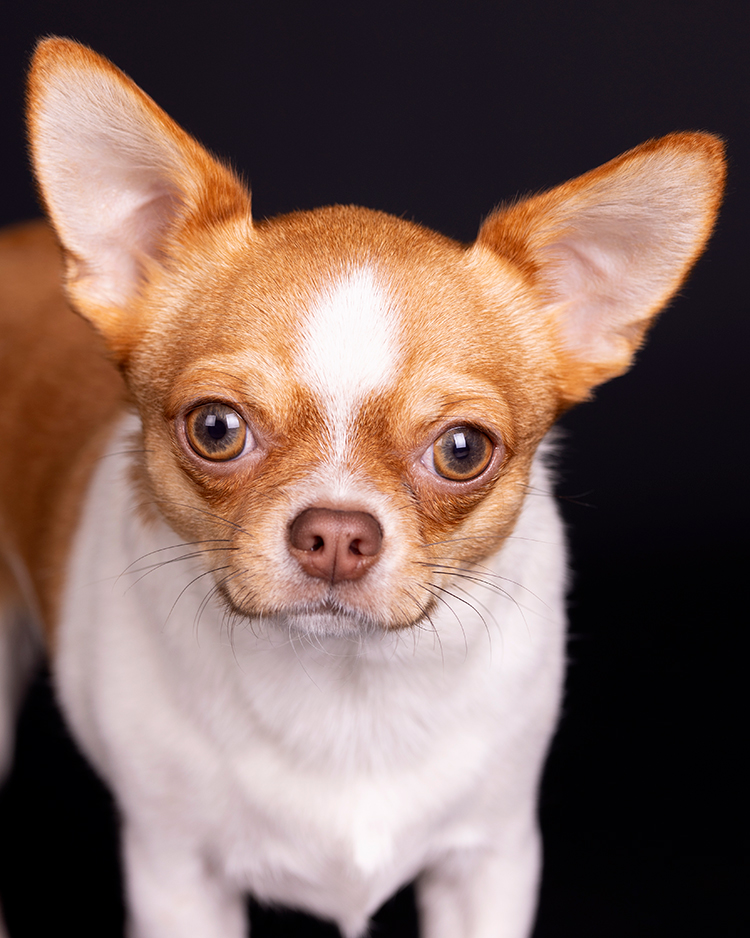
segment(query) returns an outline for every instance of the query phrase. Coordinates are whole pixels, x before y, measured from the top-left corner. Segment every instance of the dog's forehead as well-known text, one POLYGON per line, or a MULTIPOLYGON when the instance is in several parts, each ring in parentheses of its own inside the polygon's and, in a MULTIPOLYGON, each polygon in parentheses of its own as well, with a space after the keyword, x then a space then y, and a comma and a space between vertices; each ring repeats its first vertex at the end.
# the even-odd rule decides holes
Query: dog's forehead
MULTIPOLYGON (((337 207, 271 221, 249 236, 247 228, 229 231, 228 250, 214 253, 211 280, 219 287, 206 296, 204 270, 194 263, 184 296, 163 318, 174 341, 167 343, 169 354, 161 366, 147 370, 183 390, 170 392, 170 399, 195 393, 191 385, 198 383, 203 393, 221 393, 224 383, 228 395, 273 413, 280 422, 299 409, 300 401, 310 401, 321 414, 328 440, 334 439, 339 452, 360 414, 385 413, 381 404, 427 394, 450 372, 454 385, 465 378, 487 379, 498 370, 502 349, 497 348, 495 314, 498 298, 489 294, 466 258, 465 247, 409 222, 365 210, 337 207), (195 341, 183 341, 188 331, 195 341)), ((160 305, 167 307, 170 296, 164 297, 160 305)))
POLYGON ((301 313, 300 328, 295 339, 294 352, 295 379, 313 396, 325 415, 323 433, 328 460, 337 463, 345 458, 354 422, 363 400, 371 393, 387 393, 402 363, 402 309, 388 289, 384 278, 372 264, 349 266, 328 277, 311 296, 301 313))
POLYGON ((330 406, 338 410, 371 392, 386 388, 396 374, 401 357, 402 333, 401 306, 390 293, 384 279, 371 264, 351 267, 335 275, 318 291, 302 314, 302 320, 296 348, 297 375, 301 381, 330 406))

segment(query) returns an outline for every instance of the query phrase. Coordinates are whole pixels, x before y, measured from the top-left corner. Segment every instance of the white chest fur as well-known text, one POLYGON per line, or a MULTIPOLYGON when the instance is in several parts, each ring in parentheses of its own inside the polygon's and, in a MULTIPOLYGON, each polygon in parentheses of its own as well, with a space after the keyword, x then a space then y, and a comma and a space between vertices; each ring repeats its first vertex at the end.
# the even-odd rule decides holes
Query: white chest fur
MULTIPOLYGON (((509 542, 464 594, 444 606, 423 629, 317 642, 288 633, 283 622, 231 622, 209 596, 213 583, 202 558, 165 526, 147 529, 137 517, 126 480, 127 425, 122 427, 96 473, 75 547, 62 616, 56 674, 61 702, 82 746, 116 794, 127 827, 154 841, 153 851, 201 859, 224 880, 263 899, 305 908, 338 922, 346 934, 356 935, 387 895, 451 850, 496 843, 501 830, 516 813, 532 814, 539 769, 556 714, 562 670, 564 565, 559 522, 549 497, 531 498, 509 542)), ((537 466, 534 487, 547 486, 542 465, 537 466)))

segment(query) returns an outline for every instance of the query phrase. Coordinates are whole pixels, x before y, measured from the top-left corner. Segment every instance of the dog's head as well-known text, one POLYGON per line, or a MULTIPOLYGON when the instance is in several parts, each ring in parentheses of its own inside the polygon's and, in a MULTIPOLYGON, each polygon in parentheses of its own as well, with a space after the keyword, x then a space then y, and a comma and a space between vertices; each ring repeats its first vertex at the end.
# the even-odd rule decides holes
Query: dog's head
POLYGON ((650 142, 568 184, 493 212, 468 247, 409 222, 366 209, 337 206, 256 223, 251 218, 249 194, 233 173, 215 160, 110 63, 75 43, 52 39, 39 45, 30 80, 30 136, 39 185, 66 257, 67 291, 74 307, 100 330, 124 375, 143 424, 143 456, 135 471, 152 504, 187 542, 213 541, 223 554, 216 581, 231 608, 246 615, 291 616, 308 625, 405 627, 428 614, 442 581, 495 552, 512 529, 523 504, 535 449, 557 416, 603 381, 626 370, 654 315, 671 298, 710 235, 723 184, 722 145, 706 134, 676 134, 650 142))

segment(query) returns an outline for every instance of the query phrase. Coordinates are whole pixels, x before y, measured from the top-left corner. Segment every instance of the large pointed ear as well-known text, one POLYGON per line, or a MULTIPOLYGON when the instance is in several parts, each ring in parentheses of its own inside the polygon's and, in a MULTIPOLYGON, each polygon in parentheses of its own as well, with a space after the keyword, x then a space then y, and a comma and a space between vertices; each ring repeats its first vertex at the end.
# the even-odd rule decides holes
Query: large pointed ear
POLYGON ((175 244, 197 227, 210 225, 240 213, 250 219, 249 195, 233 173, 216 161, 116 67, 87 48, 68 40, 53 38, 40 42, 33 59, 29 82, 28 111, 32 157, 43 198, 65 252, 68 292, 75 307, 108 336, 124 327, 125 314, 153 265, 164 261, 175 244))
POLYGON ((599 168, 543 194, 495 211, 482 226, 474 251, 491 250, 516 264, 538 285, 545 309, 540 314, 550 316, 560 352, 563 401, 568 404, 585 398, 594 386, 627 370, 652 318, 673 296, 704 247, 713 227, 723 188, 725 171, 722 143, 715 136, 699 133, 677 133, 643 144, 599 168))

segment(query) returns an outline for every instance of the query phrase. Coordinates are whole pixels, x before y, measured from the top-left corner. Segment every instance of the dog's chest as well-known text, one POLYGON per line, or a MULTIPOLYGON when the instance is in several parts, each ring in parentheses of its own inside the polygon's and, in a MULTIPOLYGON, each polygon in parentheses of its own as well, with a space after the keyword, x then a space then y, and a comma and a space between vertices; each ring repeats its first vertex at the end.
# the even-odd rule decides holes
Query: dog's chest
MULTIPOLYGON (((261 720, 245 746, 222 748, 221 802, 229 808, 208 821, 206 841, 213 841, 230 877, 263 899, 310 908, 325 916, 339 918, 347 907, 369 914, 402 883, 416 876, 431 854, 441 854, 457 841, 483 836, 466 819, 466 805, 474 786, 466 781, 481 775, 488 747, 470 734, 433 733, 433 740, 414 738, 412 747, 405 747, 403 739, 393 747, 388 739, 399 721, 396 713, 383 714, 381 721, 364 719, 345 694, 330 706, 309 706, 310 720, 297 718, 292 735, 270 734, 261 720), (358 722, 365 737, 355 738, 352 729, 358 722), (308 739, 305 754, 297 746, 303 735, 308 739), (462 816, 460 823, 452 823, 453 814, 462 816)), ((416 715, 405 715, 405 723, 416 715)))
MULTIPOLYGON (((472 827, 470 801, 478 796, 477 779, 485 778, 496 740, 492 714, 479 712, 478 685, 493 680, 484 661, 474 668, 464 649, 460 670, 467 680, 452 681, 443 673, 445 650, 427 665, 414 659, 413 650, 377 647, 356 653, 346 643, 327 643, 326 650, 295 642, 270 647, 253 636, 235 634, 230 664, 227 643, 201 639, 199 660, 189 652, 170 676, 158 675, 159 710, 172 724, 155 735, 143 759, 165 775, 163 811, 183 818, 193 813, 196 834, 234 880, 263 898, 288 903, 300 902, 330 915, 349 891, 357 895, 357 905, 372 906, 421 869, 430 853, 442 853, 458 840, 483 839, 481 831, 472 827), (180 739, 180 746, 166 754, 163 739, 180 739), (190 793, 181 805, 175 805, 174 791, 183 789, 190 793)), ((181 653, 173 649, 170 665, 181 653)), ((489 694, 479 695, 487 707, 489 694)))

